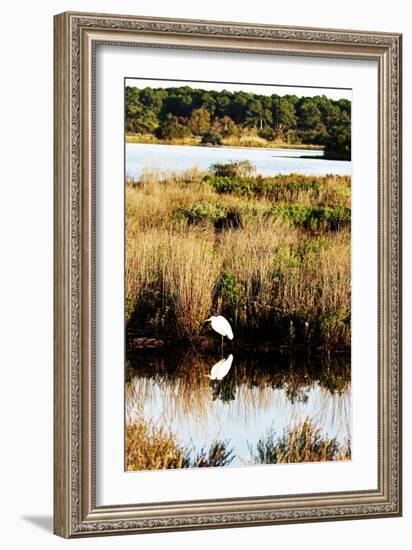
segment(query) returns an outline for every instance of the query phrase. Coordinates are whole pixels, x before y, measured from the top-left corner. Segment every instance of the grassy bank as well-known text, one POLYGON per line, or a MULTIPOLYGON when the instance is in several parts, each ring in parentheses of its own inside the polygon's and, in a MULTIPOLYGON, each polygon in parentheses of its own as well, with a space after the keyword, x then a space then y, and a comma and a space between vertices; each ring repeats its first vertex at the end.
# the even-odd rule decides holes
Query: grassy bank
POLYGON ((196 168, 183 173, 159 174, 148 170, 139 181, 126 183, 126 320, 128 328, 144 336, 162 337, 169 344, 194 343, 211 332, 202 322, 212 314, 223 314, 230 320, 236 336, 245 339, 269 339, 274 344, 313 345, 334 348, 349 348, 350 339, 350 178, 333 176, 315 178, 297 175, 266 178, 254 175, 253 171, 232 166, 218 167, 207 174, 196 168))
MULTIPOLYGON (((252 147, 275 148, 317 150, 324 150, 323 146, 307 143, 288 143, 284 141, 278 140, 269 141, 258 136, 249 135, 245 135, 241 137, 234 137, 222 138, 220 146, 235 147, 252 147)), ((161 139, 152 134, 126 134, 126 143, 156 144, 179 145, 190 145, 194 146, 199 145, 203 146, 201 136, 190 136, 179 138, 161 139)))

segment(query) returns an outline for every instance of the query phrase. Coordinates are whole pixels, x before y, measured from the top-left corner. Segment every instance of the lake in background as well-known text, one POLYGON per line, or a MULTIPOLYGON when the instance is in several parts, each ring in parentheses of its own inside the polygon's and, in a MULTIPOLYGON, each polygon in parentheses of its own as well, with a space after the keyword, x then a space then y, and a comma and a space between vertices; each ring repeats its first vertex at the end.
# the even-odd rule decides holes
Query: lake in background
POLYGON ((130 179, 139 179, 145 169, 154 169, 160 171, 172 170, 177 171, 185 170, 195 165, 207 170, 214 163, 226 163, 232 161, 248 160, 256 166, 258 173, 264 176, 285 175, 293 173, 324 176, 329 174, 342 175, 351 175, 351 161, 336 161, 323 159, 323 150, 285 149, 257 148, 245 147, 225 147, 193 146, 153 144, 138 144, 126 143, 126 177, 130 179))

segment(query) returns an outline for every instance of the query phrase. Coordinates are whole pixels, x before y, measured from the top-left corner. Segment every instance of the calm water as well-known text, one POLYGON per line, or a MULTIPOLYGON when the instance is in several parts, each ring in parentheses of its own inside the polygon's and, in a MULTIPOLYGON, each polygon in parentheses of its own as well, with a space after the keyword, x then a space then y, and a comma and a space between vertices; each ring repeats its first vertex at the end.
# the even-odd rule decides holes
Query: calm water
POLYGON ((283 149, 226 147, 211 147, 150 144, 126 144, 126 176, 131 179, 138 179, 145 168, 155 169, 159 171, 170 170, 184 170, 196 165, 207 170, 213 163, 243 160, 250 160, 257 168, 258 173, 267 176, 271 175, 296 173, 310 175, 325 175, 329 174, 342 175, 351 175, 351 161, 335 161, 323 159, 323 151, 315 150, 283 149), (312 158, 299 158, 306 155, 312 158))
POLYGON ((230 466, 252 463, 249 446, 255 447, 260 437, 264 437, 269 430, 280 436, 285 428, 294 426, 299 419, 311 417, 324 436, 336 437, 342 444, 351 432, 351 399, 349 358, 335 358, 326 363, 324 359, 316 358, 311 359, 267 354, 260 356, 234 356, 230 372, 221 380, 211 380, 206 376, 219 358, 188 353, 178 356, 149 352, 130 354, 128 358, 126 397, 126 416, 129 421, 143 413, 145 420, 153 422, 156 426, 171 430, 181 444, 196 451, 208 447, 214 439, 227 440, 237 456, 230 466))

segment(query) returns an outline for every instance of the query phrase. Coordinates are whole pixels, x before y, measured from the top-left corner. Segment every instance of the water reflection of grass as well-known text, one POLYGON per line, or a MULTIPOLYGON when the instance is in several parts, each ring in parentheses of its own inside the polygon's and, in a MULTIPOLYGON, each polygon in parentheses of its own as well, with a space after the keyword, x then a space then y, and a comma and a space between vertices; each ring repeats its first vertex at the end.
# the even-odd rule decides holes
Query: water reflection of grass
POLYGON ((275 405, 281 410, 288 406, 299 408, 305 407, 310 394, 316 395, 316 400, 311 402, 312 413, 320 423, 327 417, 332 421, 339 420, 343 425, 350 415, 350 370, 344 357, 301 359, 301 363, 297 369, 297 358, 277 354, 271 355, 235 357, 232 369, 222 381, 212 381, 206 376, 215 360, 211 355, 189 352, 176 355, 143 352, 129 355, 126 390, 126 413, 128 418, 140 411, 141 404, 156 406, 163 425, 167 426, 171 418, 184 420, 195 415, 198 428, 207 426, 212 401, 220 401, 228 406, 226 414, 243 422, 247 422, 256 415, 269 410, 275 405))
POLYGON ((262 464, 309 462, 345 460, 351 460, 351 449, 349 438, 344 445, 340 444, 336 438, 329 438, 322 435, 320 429, 316 427, 311 419, 307 418, 287 430, 278 438, 275 433, 271 432, 259 440, 255 448, 249 446, 254 462, 262 464))

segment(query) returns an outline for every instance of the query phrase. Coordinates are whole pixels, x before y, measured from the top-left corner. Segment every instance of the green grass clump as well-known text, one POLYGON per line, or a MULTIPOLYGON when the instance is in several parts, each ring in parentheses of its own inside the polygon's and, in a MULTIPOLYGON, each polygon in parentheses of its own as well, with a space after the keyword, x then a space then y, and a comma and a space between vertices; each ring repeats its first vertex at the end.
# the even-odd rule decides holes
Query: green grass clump
POLYGON ((294 427, 284 431, 283 435, 278 437, 273 433, 269 433, 266 437, 259 439, 255 449, 250 448, 253 458, 257 463, 264 464, 289 463, 350 460, 351 456, 351 451, 350 444, 343 446, 334 438, 330 439, 321 435, 320 430, 314 426, 313 422, 307 417, 305 420, 299 423, 294 427))
POLYGON ((241 284, 237 280, 236 276, 233 272, 224 270, 226 271, 222 271, 219 277, 216 282, 215 291, 215 295, 222 303, 222 307, 228 307, 235 306, 239 303, 242 298, 244 294, 244 290, 241 284))
POLYGON ((176 207, 174 212, 176 219, 186 221, 191 224, 206 221, 210 221, 213 225, 225 219, 228 211, 226 207, 218 203, 213 203, 205 201, 201 201, 189 206, 185 208, 180 207, 176 207))
POLYGON ((250 213, 250 206, 240 207, 224 205, 219 203, 203 201, 192 204, 185 208, 179 207, 175 208, 174 213, 175 219, 192 224, 198 224, 203 222, 207 222, 213 225, 216 229, 233 228, 241 227, 244 216, 250 213))
POLYGON ((291 225, 299 226, 312 231, 337 231, 349 225, 351 220, 351 209, 347 207, 313 206, 304 206, 297 204, 277 204, 272 206, 268 203, 259 209, 250 202, 235 206, 225 205, 218 202, 201 201, 184 207, 176 207, 174 211, 175 218, 193 224, 208 221, 217 228, 226 227, 242 227, 246 217, 257 215, 267 217, 271 216, 291 225))
POLYGON ((339 206, 338 207, 322 206, 305 206, 294 204, 281 204, 273 207, 273 215, 278 216, 284 221, 303 228, 315 231, 323 230, 326 231, 337 231, 349 225, 351 221, 351 208, 339 206))
POLYGON ((221 194, 233 194, 250 198, 264 198, 273 202, 283 202, 304 204, 338 206, 350 207, 350 180, 345 176, 333 176, 317 177, 294 174, 287 176, 281 175, 274 177, 228 175, 220 176, 207 174, 204 178, 205 182, 210 185, 215 192, 221 194))

